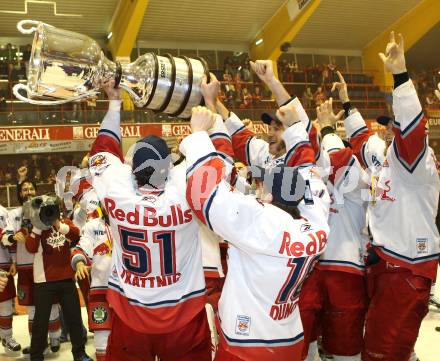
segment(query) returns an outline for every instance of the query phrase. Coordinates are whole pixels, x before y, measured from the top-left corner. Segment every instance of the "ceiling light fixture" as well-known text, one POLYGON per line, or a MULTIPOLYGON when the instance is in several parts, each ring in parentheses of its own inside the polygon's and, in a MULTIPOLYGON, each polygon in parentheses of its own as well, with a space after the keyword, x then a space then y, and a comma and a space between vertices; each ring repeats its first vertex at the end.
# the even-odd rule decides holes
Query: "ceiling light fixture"
POLYGON ((111 39, 113 34, 112 33, 111 31, 107 36, 107 39, 110 40, 111 39))
POLYGON ((81 17, 84 15, 80 14, 76 14, 58 13, 57 9, 57 5, 56 1, 46 0, 24 0, 24 10, 15 11, 13 10, 0 10, 0 13, 17 14, 23 15, 27 15, 28 13, 28 5, 31 4, 37 4, 41 5, 42 4, 50 6, 52 6, 53 10, 53 15, 57 16, 70 17, 81 17))
POLYGON ((256 44, 257 46, 263 43, 263 39, 261 38, 259 39, 255 42, 255 46, 256 44))

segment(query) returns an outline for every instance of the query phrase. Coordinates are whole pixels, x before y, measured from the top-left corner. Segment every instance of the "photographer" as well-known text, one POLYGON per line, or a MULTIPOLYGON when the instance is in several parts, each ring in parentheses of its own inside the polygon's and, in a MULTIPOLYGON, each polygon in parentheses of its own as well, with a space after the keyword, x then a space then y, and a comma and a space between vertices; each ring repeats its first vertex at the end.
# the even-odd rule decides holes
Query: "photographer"
POLYGON ((52 300, 55 296, 59 301, 63 314, 70 329, 73 356, 75 361, 86 361, 91 360, 85 353, 85 344, 82 334, 82 325, 80 305, 77 290, 73 279, 74 273, 70 266, 70 243, 79 241, 80 231, 68 218, 60 218, 59 202, 56 196, 47 196, 36 197, 31 200, 31 221, 33 225, 32 231, 26 240, 26 248, 30 253, 34 253, 34 286, 35 314, 33 332, 31 342, 31 360, 39 361, 44 359, 43 353, 46 347, 48 326, 52 300))
MULTIPOLYGON (((21 206, 9 211, 8 218, 8 225, 4 231, 2 242, 4 246, 11 246, 11 255, 16 264, 17 271, 18 275, 17 288, 18 303, 22 306, 26 306, 28 314, 28 327, 31 339, 32 337, 33 322, 35 311, 33 289, 33 266, 34 254, 28 252, 25 246, 26 239, 32 227, 32 225, 27 215, 23 215, 23 205, 29 200, 36 196, 37 189, 36 185, 32 180, 26 179, 17 185, 17 196, 21 206), (16 249, 16 253, 12 252, 16 249)), ((59 308, 55 301, 52 305, 48 328, 49 328, 50 350, 57 353, 60 347, 60 333, 59 308)), ((23 355, 28 356, 30 352, 30 347, 26 347, 22 349, 23 355)))

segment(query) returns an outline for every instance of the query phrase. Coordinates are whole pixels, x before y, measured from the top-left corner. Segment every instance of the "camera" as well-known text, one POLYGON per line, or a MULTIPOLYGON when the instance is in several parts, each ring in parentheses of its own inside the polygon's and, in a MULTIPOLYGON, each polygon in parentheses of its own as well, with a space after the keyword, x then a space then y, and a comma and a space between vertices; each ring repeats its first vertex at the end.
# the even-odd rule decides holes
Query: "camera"
POLYGON ((54 223, 60 216, 60 200, 57 196, 53 195, 43 195, 41 196, 34 197, 27 201, 23 205, 23 220, 29 220, 33 226, 42 230, 46 230, 51 228, 54 223))

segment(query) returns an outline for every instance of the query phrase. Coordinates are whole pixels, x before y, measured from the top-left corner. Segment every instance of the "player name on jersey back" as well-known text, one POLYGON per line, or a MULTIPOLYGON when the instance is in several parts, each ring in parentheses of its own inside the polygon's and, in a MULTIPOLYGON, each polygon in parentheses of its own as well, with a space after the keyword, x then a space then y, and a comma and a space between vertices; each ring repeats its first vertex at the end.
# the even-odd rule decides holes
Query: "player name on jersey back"
POLYGON ((184 210, 180 204, 171 205, 168 212, 164 215, 157 216, 157 212, 155 208, 148 206, 138 206, 127 212, 127 209, 118 208, 115 201, 109 198, 105 198, 104 201, 108 216, 120 222, 126 222, 132 225, 151 226, 172 227, 189 223, 192 221, 193 217, 192 212, 189 208, 184 210))

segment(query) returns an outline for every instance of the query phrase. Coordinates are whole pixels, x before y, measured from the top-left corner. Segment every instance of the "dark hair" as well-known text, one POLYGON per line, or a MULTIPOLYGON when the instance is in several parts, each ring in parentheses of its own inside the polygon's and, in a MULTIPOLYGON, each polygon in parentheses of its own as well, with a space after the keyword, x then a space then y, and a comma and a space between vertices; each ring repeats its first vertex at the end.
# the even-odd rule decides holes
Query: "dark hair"
POLYGON ((293 219, 297 220, 302 218, 299 210, 297 206, 287 206, 287 205, 274 201, 276 202, 272 202, 272 206, 273 205, 281 209, 291 215, 293 219))
POLYGON ((22 206, 25 201, 21 196, 22 189, 24 184, 27 183, 28 183, 32 184, 36 192, 37 190, 37 186, 35 182, 33 180, 29 179, 26 179, 21 182, 22 183, 17 183, 17 197, 20 204, 21 204, 22 206))

